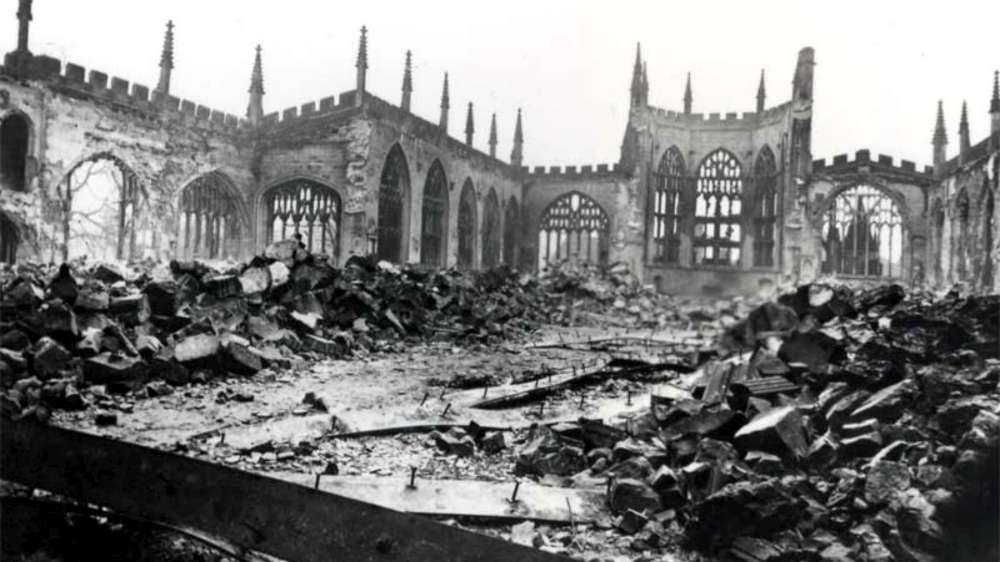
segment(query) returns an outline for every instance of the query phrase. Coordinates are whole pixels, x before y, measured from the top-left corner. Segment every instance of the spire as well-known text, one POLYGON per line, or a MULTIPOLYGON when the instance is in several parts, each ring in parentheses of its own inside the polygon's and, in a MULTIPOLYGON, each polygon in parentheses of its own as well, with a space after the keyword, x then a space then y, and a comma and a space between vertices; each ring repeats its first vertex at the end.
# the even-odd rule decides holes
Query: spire
POLYGON ((994 134, 1000 133, 1000 71, 995 71, 992 94, 990 105, 991 127, 991 135, 994 134))
POLYGON ((27 54, 28 52, 30 23, 32 20, 32 14, 31 10, 32 4, 32 0, 19 0, 19 5, 17 13, 17 17, 19 22, 18 43, 17 52, 27 54))
POLYGON ((938 108, 934 133, 932 140, 933 152, 933 162, 936 169, 939 169, 941 164, 945 163, 946 157, 946 146, 948 143, 943 112, 943 102, 939 100, 938 104, 938 108))
POLYGON ((971 143, 969 127, 967 111, 967 102, 963 100, 960 119, 959 130, 959 139, 960 145, 959 147, 960 155, 965 155, 971 146, 971 143))
POLYGON ((366 88, 366 72, 368 68, 367 37, 367 27, 362 25, 359 43, 356 65, 357 74, 356 79, 356 86, 355 105, 358 106, 362 105, 366 88))
POLYGON ((510 162, 512 166, 521 167, 523 162, 523 135, 521 109, 519 107, 517 114, 514 136, 513 148, 511 154, 510 162))
POLYGON ((158 85, 156 91, 165 96, 169 93, 170 89, 171 74, 174 67, 173 61, 174 41, 174 35, 173 31, 174 25, 171 20, 167 22, 166 28, 159 66, 160 68, 160 76, 158 85))
POLYGON ((637 43, 636 53, 633 70, 630 92, 630 107, 637 107, 643 105, 642 97, 643 85, 643 67, 641 55, 641 44, 637 43))
POLYGON ((449 82, 448 73, 446 72, 444 76, 444 80, 440 106, 441 110, 439 123, 439 127, 446 133, 448 129, 448 114, 450 106, 449 89, 449 82))
POLYGON ((761 69, 760 78, 759 84, 757 92, 757 103, 756 110, 758 114, 762 114, 764 111, 766 98, 765 79, 765 73, 764 69, 761 69))
POLYGON ((684 96, 684 113, 689 114, 691 113, 693 97, 692 93, 691 80, 691 74, 692 73, 688 72, 684 96))
POLYGON ((466 141, 466 145, 472 146, 473 142, 474 127, 473 108, 473 103, 469 101, 468 106, 465 129, 466 141))
POLYGON ((492 113, 491 121, 488 144, 489 142, 489 153, 491 157, 496 158, 496 149, 498 141, 497 134, 497 130, 496 113, 492 113))
POLYGON ((264 93, 263 83, 262 66, 261 47, 258 43, 256 47, 256 51, 249 90, 250 98, 247 113, 247 118, 253 126, 259 125, 263 117, 263 110, 262 101, 264 93))
POLYGON ((411 51, 407 49, 406 54, 404 72, 402 87, 402 97, 401 108, 405 111, 410 111, 411 105, 412 83, 412 70, 411 51))

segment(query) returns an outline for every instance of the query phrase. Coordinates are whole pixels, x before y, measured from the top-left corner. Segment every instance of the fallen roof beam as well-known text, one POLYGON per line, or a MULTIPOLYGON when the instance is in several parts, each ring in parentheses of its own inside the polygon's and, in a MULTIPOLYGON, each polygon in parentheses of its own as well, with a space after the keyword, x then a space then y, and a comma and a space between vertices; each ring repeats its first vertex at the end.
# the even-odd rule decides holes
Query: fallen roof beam
POLYGON ((295 562, 324 561, 334 559, 347 562, 385 560, 444 561, 555 561, 567 558, 445 525, 420 517, 278 480, 157 450, 66 429, 4 419, 0 445, 0 478, 45 490, 135 516, 171 525, 195 528, 246 548, 295 562))

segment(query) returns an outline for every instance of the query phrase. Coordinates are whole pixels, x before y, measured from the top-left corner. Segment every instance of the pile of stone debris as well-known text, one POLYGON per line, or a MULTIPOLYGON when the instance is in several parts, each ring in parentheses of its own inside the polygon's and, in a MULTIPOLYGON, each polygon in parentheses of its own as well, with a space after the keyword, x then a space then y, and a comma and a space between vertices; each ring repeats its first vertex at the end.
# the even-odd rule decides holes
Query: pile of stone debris
POLYGON ((898 284, 854 293, 848 288, 811 285, 756 308, 722 337, 722 347, 737 350, 729 357, 708 363, 681 386, 666 386, 654 393, 650 411, 616 426, 589 421, 537 428, 518 454, 518 471, 570 477, 578 485, 606 485, 609 505, 622 532, 632 536, 632 549, 647 551, 680 538, 692 549, 734 560, 908 561, 997 559, 1000 410, 1000 296, 934 298, 926 294, 907 295, 898 284))
POLYGON ((56 268, 23 264, 0 275, 0 386, 4 391, 3 409, 13 415, 47 419, 52 408, 85 409, 90 392, 155 396, 172 393, 172 387, 220 376, 248 376, 266 368, 283 369, 307 359, 351 357, 373 351, 392 351, 415 341, 447 341, 455 343, 485 343, 522 337, 543 323, 558 324, 574 320, 566 303, 593 297, 570 296, 550 282, 503 267, 478 273, 395 265, 354 256, 339 270, 309 254, 293 240, 277 242, 246 264, 209 264, 195 261, 120 267, 113 264, 64 264, 56 268))

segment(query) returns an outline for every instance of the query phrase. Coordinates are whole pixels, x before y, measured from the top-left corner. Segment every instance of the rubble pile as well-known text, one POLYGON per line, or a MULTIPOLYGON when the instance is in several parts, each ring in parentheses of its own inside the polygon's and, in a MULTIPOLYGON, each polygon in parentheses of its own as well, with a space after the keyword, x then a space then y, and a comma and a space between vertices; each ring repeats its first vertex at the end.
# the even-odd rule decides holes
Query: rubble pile
POLYGON ((563 475, 582 485, 606 485, 609 506, 634 550, 650 550, 680 535, 690 548, 734 560, 912 561, 997 559, 999 445, 1000 441, 1000 296, 908 295, 898 284, 855 292, 847 288, 810 285, 758 307, 721 337, 721 347, 736 353, 707 364, 681 387, 671 386, 654 393, 650 410, 618 427, 590 421, 537 429, 517 454, 519 472, 563 475))

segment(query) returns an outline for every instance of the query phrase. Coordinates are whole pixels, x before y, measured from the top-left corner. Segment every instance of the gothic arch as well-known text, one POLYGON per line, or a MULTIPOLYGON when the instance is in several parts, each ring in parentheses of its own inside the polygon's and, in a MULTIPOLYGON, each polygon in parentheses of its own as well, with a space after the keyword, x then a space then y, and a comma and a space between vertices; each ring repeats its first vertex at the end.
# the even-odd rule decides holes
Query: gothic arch
POLYGON ((183 259, 205 258, 212 259, 239 257, 244 251, 244 241, 248 233, 249 217, 235 184, 229 176, 219 171, 212 171, 198 176, 186 184, 179 194, 176 207, 178 211, 176 257, 183 259))
POLYGON ((398 263, 406 260, 408 244, 408 220, 410 204, 410 178, 407 160, 401 146, 397 143, 390 148, 385 159, 380 177, 378 196, 376 256, 380 259, 398 263))
POLYGON ((904 210, 899 200, 883 187, 869 183, 857 183, 839 188, 831 193, 817 212, 825 253, 821 269, 826 274, 862 277, 901 278, 904 273, 904 253, 908 250, 906 238, 907 228, 904 210))
POLYGON ((447 251, 448 209, 449 205, 447 178, 443 167, 439 160, 435 159, 428 171, 424 186, 421 209, 421 263, 433 266, 444 266, 446 262, 447 251))
POLYGON ((520 243, 520 209, 516 197, 512 195, 505 206, 503 226, 504 233, 503 240, 503 262, 508 265, 517 267, 518 263, 518 259, 520 243))
POLYGON ((726 149, 718 148, 704 158, 698 168, 696 183, 693 249, 694 265, 712 265, 734 267, 739 265, 741 258, 741 248, 743 237, 742 212, 743 176, 740 161, 726 149))
POLYGON ((303 177, 291 177, 272 183, 261 195, 261 213, 263 217, 263 240, 265 244, 298 236, 303 244, 310 252, 339 258, 342 232, 342 197, 333 186, 315 179, 303 177))
POLYGON ((944 280, 943 262, 944 242, 944 229, 946 217, 941 198, 935 198, 931 207, 932 233, 932 242, 931 247, 933 252, 931 256, 934 278, 935 282, 941 284, 944 280))
POLYGON ((14 264, 16 261, 16 255, 21 236, 17 224, 10 218, 6 212, 0 210, 0 263, 14 264))
POLYGON ((994 222, 995 196, 984 177, 981 205, 982 227, 982 246, 985 255, 982 263, 981 286, 987 292, 992 292, 995 273, 995 267, 993 253, 996 237, 994 222))
POLYGON ((653 262, 676 264, 679 260, 681 240, 681 227, 683 211, 684 189, 687 179, 684 158, 677 146, 671 146, 663 155, 654 174, 656 184, 652 195, 653 201, 652 224, 653 242, 653 262))
POLYGON ((956 228, 952 228, 953 238, 956 242, 954 248, 956 264, 956 279, 961 282, 968 281, 967 276, 969 272, 969 260, 968 251, 970 240, 970 198, 964 185, 956 197, 955 201, 956 219, 956 228))
POLYGON ((754 165, 754 201, 752 213, 754 239, 753 244, 753 264, 757 267, 773 267, 775 263, 775 246, 777 235, 777 219, 779 212, 778 170, 774 154, 769 146, 765 145, 759 152, 754 165))
POLYGON ((62 231, 60 235, 63 261, 83 255, 98 259, 132 260, 151 255, 155 249, 156 230, 148 209, 148 191, 133 168, 120 157, 110 152, 100 152, 80 159, 67 171, 56 188, 59 194, 62 231))
POLYGON ((481 241, 482 245, 481 259, 483 268, 492 268, 500 264, 501 236, 501 220, 499 202, 495 189, 490 188, 484 204, 482 231, 481 241))
POLYGON ((26 191, 30 180, 30 172, 29 159, 32 155, 32 150, 34 134, 34 126, 30 118, 22 112, 12 110, 0 115, 0 188, 16 191, 26 191))
POLYGON ((475 268, 475 251, 478 227, 476 196, 474 187, 470 177, 464 182, 460 196, 458 218, 458 254, 457 259, 459 268, 470 269, 475 268))
POLYGON ((609 215, 605 211, 594 199, 578 191, 572 191, 559 197, 547 206, 541 216, 539 227, 539 246, 538 264, 540 269, 551 263, 566 260, 602 265, 607 264, 609 255, 610 221, 609 215))

